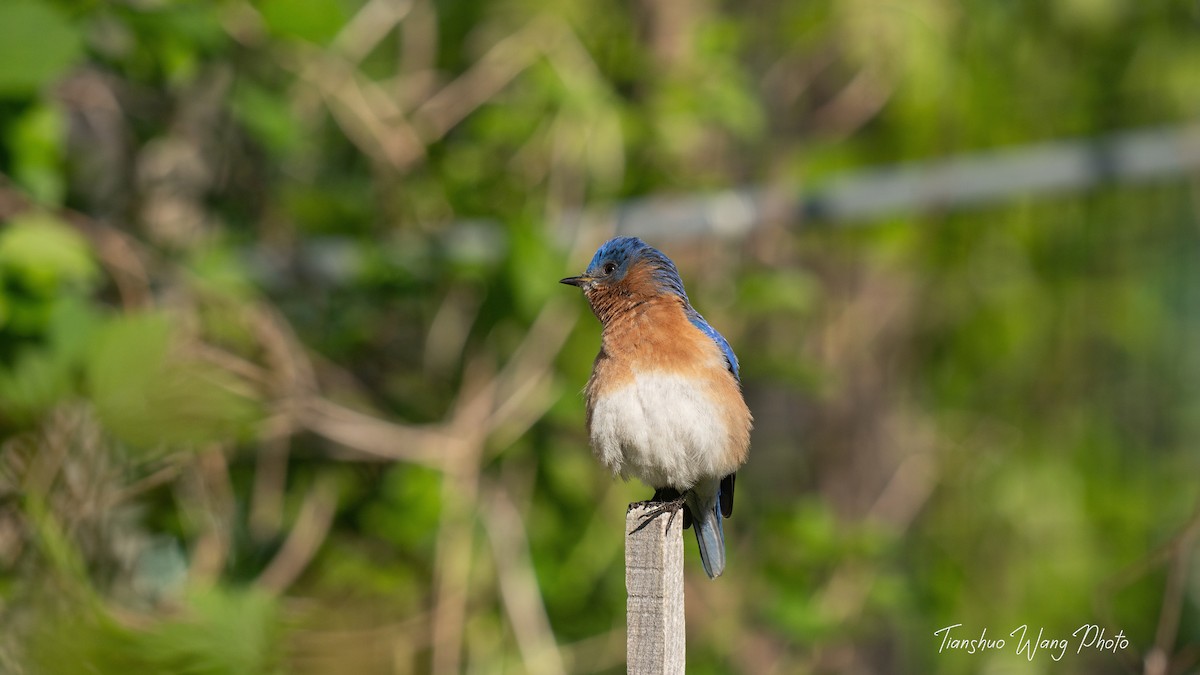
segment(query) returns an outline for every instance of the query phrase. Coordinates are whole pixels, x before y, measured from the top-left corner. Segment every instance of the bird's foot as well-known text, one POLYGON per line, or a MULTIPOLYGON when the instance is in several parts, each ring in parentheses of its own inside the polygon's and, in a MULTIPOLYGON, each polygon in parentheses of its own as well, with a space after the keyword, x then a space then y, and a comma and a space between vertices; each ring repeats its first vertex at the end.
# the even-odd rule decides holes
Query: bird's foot
POLYGON ((642 515, 642 521, 630 534, 640 531, 661 515, 670 513, 664 533, 668 532, 677 514, 681 511, 683 512, 683 524, 684 530, 690 526, 691 517, 685 503, 685 495, 672 488, 659 488, 651 499, 635 504, 637 506, 649 506, 653 507, 646 513, 642 515))

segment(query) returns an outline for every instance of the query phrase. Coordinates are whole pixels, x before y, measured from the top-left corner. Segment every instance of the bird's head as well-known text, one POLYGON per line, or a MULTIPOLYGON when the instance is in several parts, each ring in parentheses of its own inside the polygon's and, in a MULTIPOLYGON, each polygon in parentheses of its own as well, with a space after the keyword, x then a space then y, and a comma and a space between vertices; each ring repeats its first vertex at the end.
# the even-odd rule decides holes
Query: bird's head
POLYGON ((597 251, 583 274, 562 279, 560 283, 577 286, 583 290, 593 308, 603 321, 606 313, 602 309, 612 310, 663 295, 674 295, 688 301, 675 264, 661 252, 635 237, 618 237, 605 242, 597 251))

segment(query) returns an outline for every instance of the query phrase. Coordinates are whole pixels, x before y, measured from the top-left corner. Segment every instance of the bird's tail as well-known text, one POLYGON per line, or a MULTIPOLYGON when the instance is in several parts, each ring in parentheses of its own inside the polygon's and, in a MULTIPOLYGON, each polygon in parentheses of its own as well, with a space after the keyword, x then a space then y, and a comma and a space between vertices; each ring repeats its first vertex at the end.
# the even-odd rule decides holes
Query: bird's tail
POLYGON ((719 506, 719 482, 713 481, 711 486, 700 484, 687 493, 687 505, 692 515, 695 533, 703 566, 710 580, 720 576, 725 569, 725 553, 721 513, 719 506))

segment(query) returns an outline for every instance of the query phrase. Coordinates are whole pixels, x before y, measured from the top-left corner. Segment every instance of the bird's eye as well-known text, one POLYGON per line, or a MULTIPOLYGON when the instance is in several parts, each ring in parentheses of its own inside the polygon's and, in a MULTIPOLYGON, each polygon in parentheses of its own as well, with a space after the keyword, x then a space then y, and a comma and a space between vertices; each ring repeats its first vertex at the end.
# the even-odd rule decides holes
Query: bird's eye
POLYGON ((606 275, 610 275, 616 270, 617 266, 614 262, 607 262, 602 268, 603 273, 606 275))

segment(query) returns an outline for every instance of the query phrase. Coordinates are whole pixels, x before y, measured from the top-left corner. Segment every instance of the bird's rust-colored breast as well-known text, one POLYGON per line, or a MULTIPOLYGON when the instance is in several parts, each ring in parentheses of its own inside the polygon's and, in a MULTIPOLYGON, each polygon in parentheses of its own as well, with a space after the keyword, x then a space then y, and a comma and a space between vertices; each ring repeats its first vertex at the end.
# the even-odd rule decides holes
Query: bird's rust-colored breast
POLYGON ((590 428, 592 411, 600 397, 616 394, 633 384, 637 374, 675 375, 691 380, 713 403, 721 418, 727 435, 725 463, 735 468, 746 461, 752 418, 742 396, 739 383, 729 370, 720 347, 687 319, 682 298, 672 295, 660 295, 649 299, 640 299, 625 311, 609 317, 602 334, 602 346, 595 362, 592 375, 585 390, 590 428))

